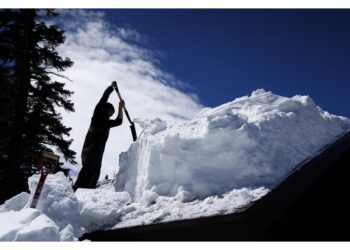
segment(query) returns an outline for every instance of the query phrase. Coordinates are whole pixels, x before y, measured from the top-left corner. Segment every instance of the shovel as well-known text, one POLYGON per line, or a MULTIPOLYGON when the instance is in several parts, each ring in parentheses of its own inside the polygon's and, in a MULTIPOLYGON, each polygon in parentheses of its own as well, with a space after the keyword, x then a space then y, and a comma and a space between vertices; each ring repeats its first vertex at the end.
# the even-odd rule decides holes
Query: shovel
MULTIPOLYGON (((130 126, 131 131, 133 139, 133 141, 136 141, 137 139, 137 135, 135 125, 133 121, 131 119, 127 110, 125 106, 124 105, 124 110, 128 120, 131 125, 130 126)), ((120 93, 116 82, 114 83, 116 83, 114 87, 114 88, 118 95, 120 101, 121 100, 122 100, 121 94, 120 93)))

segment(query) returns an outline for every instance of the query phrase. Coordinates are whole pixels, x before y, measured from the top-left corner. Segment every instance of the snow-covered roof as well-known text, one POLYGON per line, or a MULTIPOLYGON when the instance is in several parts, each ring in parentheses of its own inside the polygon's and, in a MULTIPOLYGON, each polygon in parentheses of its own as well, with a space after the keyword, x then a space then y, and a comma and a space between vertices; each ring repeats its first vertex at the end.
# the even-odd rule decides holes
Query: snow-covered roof
MULTIPOLYGON (((315 163, 312 168, 305 168, 308 159, 312 159, 325 147, 332 144, 341 136, 348 132, 350 127, 350 119, 332 115, 318 107, 310 97, 306 96, 283 97, 261 89, 248 96, 241 97, 215 108, 202 110, 193 120, 169 126, 159 118, 149 120, 141 118, 137 121, 145 131, 139 140, 133 143, 127 151, 120 154, 119 161, 120 169, 113 184, 103 185, 97 189, 79 189, 74 193, 69 180, 61 173, 48 176, 36 209, 28 208, 39 179, 39 175, 32 176, 29 180, 31 195, 25 193, 19 194, 0 206, 0 220, 6 222, 0 225, 0 240, 77 240, 83 233, 98 230, 123 228, 158 223, 156 227, 164 227, 164 222, 176 221, 180 226, 193 220, 219 222, 212 217, 229 218, 238 222, 241 214, 252 215, 245 218, 254 218, 251 211, 266 211, 267 206, 272 211, 279 211, 279 204, 288 204, 294 194, 302 190, 301 182, 290 186, 296 191, 289 189, 290 194, 277 196, 281 203, 267 203, 286 183, 308 169, 313 169, 311 178, 322 171, 315 163), (256 209, 260 204, 266 204, 265 209, 256 209), (236 213, 248 208, 244 213, 236 213), (303 168, 295 167, 302 163, 303 168)), ((334 156, 324 159, 320 166, 330 160, 335 160, 334 156)))
MULTIPOLYGON (((81 240, 87 239, 92 240, 107 240, 118 241, 133 240, 154 241, 165 240, 178 241, 189 240, 193 241, 198 240, 204 241, 219 240, 241 241, 262 240, 279 240, 276 230, 286 230, 283 226, 288 228, 288 225, 279 226, 276 222, 283 217, 287 210, 293 206, 330 168, 349 165, 349 156, 346 163, 338 160, 350 151, 350 132, 341 137, 334 143, 326 147, 316 156, 309 160, 304 162, 297 168, 295 172, 288 177, 266 195, 260 199, 247 205, 231 214, 219 215, 167 222, 145 225, 141 225, 123 228, 109 229, 88 233, 82 236, 81 240), (275 231, 269 231, 273 226, 275 231)), ((348 240, 346 232, 339 236, 339 232, 344 230, 341 228, 331 227, 323 226, 324 233, 320 234, 316 231, 306 232, 302 239, 307 240, 348 240)), ((285 240, 300 240, 300 234, 292 230, 303 230, 295 227, 283 232, 277 232, 281 235, 288 236, 285 240)), ((321 224, 326 222, 325 218, 331 221, 333 220, 329 218, 340 218, 332 214, 324 214, 319 218, 321 224)), ((349 216, 340 215, 345 221, 349 221, 349 216)), ((333 204, 336 208, 333 210, 337 211, 338 204, 333 204)), ((347 190, 342 190, 343 194, 347 195, 347 190)), ((328 182, 327 186, 334 184, 328 182)), ((341 190, 333 190, 336 192, 341 192, 341 190)), ((319 209, 324 210, 320 207, 314 209, 319 209)), ((346 174, 340 172, 339 175, 346 174)), ((325 196, 332 194, 323 194, 325 196)))

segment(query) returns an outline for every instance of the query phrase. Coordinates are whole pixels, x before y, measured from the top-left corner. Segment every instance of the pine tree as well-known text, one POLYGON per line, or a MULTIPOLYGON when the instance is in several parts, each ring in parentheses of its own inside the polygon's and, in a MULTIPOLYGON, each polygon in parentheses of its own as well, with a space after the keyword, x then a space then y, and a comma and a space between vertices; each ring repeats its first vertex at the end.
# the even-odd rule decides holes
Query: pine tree
POLYGON ((0 12, 0 75, 1 82, 0 103, 4 103, 4 108, 1 114, 1 126, 6 134, 0 141, 1 158, 2 164, 0 174, 0 189, 8 191, 0 201, 26 189, 26 177, 24 173, 33 173, 32 169, 43 150, 50 150, 51 145, 61 151, 67 160, 74 163, 75 153, 70 147, 72 140, 68 140, 70 129, 63 125, 61 115, 57 111, 57 107, 61 107, 67 111, 74 111, 73 103, 68 99, 73 93, 64 88, 65 84, 56 79, 62 79, 61 72, 72 66, 73 62, 68 58, 62 58, 55 49, 65 41, 64 32, 55 25, 46 25, 45 20, 56 17, 57 13, 51 10, 42 10, 26 9, 24 10, 4 10, 0 12))

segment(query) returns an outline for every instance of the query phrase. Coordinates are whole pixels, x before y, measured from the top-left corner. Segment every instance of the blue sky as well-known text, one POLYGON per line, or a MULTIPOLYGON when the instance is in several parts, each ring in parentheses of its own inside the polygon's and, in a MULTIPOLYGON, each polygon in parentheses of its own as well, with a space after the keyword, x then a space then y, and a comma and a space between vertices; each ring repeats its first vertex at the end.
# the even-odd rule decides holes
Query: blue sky
POLYGON ((149 50, 161 52, 161 68, 168 72, 172 73, 179 79, 192 85, 194 89, 188 90, 196 93, 203 105, 213 107, 232 100, 237 97, 248 94, 258 88, 264 88, 280 95, 291 96, 296 94, 309 95, 325 110, 335 114, 350 117, 350 111, 347 107, 350 88, 350 60, 350 10, 294 10, 290 9, 278 10, 244 10, 234 9, 228 10, 218 9, 206 10, 202 9, 192 10, 177 9, 141 10, 129 10, 107 9, 105 17, 113 25, 125 27, 133 29, 147 37, 144 44, 149 50))

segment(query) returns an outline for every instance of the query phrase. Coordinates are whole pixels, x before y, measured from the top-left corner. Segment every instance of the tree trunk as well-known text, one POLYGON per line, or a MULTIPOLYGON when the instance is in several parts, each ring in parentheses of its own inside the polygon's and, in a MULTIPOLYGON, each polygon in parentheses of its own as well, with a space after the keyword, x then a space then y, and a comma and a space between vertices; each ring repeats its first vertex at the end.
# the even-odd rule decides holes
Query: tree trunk
POLYGON ((20 21, 23 28, 23 40, 19 41, 18 48, 23 52, 16 55, 16 72, 18 92, 16 102, 14 119, 12 127, 11 139, 9 157, 9 164, 7 167, 5 183, 6 189, 3 188, 0 203, 9 198, 23 191, 27 191, 27 183, 21 171, 21 159, 24 152, 23 147, 24 137, 25 119, 27 112, 28 96, 31 78, 30 61, 30 54, 32 46, 31 37, 35 23, 34 20, 36 14, 35 10, 29 9, 21 10, 24 19, 20 21))

